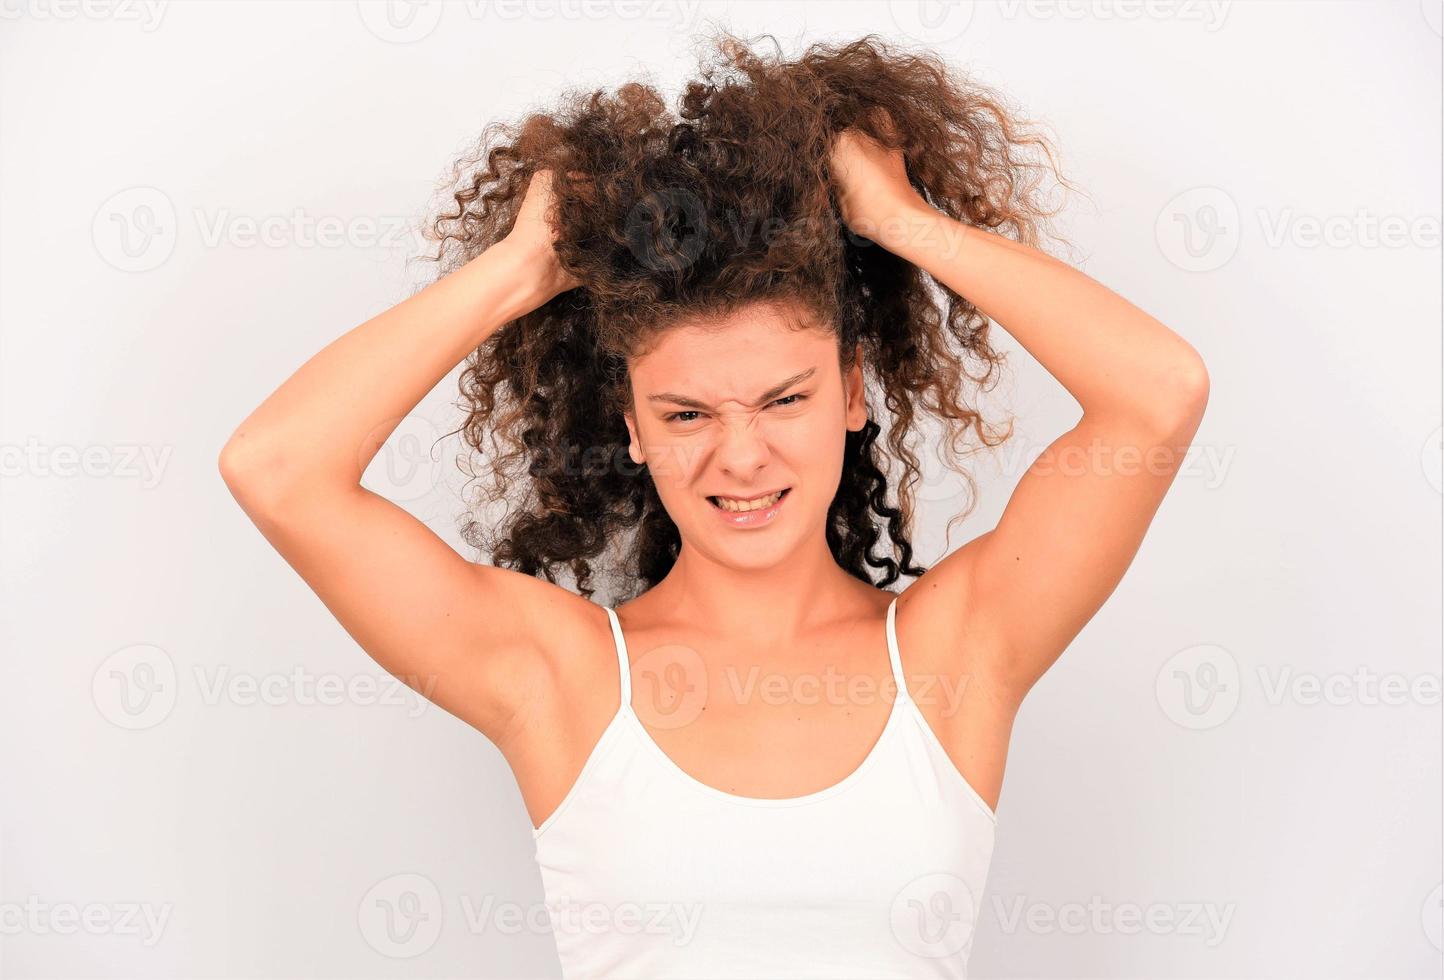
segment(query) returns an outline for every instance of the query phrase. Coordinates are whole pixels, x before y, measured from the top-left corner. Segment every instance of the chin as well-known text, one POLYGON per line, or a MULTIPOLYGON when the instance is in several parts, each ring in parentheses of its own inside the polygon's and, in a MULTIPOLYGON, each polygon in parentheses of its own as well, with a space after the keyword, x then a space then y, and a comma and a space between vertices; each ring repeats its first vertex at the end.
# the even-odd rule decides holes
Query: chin
POLYGON ((794 529, 777 527, 746 530, 737 530, 726 528, 711 528, 705 538, 712 553, 732 568, 767 569, 789 560, 797 549, 799 542, 794 529))

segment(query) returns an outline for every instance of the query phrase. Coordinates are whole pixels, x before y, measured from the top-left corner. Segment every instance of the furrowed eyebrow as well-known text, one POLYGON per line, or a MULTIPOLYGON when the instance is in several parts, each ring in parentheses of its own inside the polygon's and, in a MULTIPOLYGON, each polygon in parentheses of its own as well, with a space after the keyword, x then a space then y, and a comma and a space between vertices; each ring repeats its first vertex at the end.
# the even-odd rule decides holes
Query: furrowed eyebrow
MULTIPOLYGON (((756 399, 749 407, 759 407, 776 398, 789 388, 815 375, 815 366, 799 373, 770 388, 756 399)), ((695 399, 679 394, 666 392, 648 395, 648 402, 665 402, 698 410, 712 410, 712 407, 695 399)))

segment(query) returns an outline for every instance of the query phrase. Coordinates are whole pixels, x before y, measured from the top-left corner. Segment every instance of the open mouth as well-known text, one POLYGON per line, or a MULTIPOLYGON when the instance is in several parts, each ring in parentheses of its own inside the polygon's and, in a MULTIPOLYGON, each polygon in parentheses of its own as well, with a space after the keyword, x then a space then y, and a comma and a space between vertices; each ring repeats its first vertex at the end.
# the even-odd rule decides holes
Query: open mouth
POLYGON ((733 498, 722 498, 715 496, 706 497, 716 509, 729 513, 742 514, 758 511, 762 511, 774 506, 790 492, 792 488, 788 487, 771 494, 748 500, 740 500, 733 498))

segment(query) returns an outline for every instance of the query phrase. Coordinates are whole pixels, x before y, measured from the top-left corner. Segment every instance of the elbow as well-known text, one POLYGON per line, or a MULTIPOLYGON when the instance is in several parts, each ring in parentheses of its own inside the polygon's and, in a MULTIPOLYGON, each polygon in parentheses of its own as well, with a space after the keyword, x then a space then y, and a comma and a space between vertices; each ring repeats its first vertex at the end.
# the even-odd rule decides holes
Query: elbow
POLYGON ((1202 357, 1192 347, 1188 347, 1182 356, 1166 370, 1160 390, 1160 397, 1153 413, 1153 425, 1155 430, 1170 437, 1189 437, 1197 430, 1206 409, 1210 392, 1210 379, 1202 357))
POLYGON ((217 460, 218 470, 227 486, 233 487, 244 482, 250 482, 257 468, 256 457, 259 455, 243 433, 237 432, 231 436, 223 446, 217 460))
POLYGON ((278 453, 238 431, 223 446, 218 457, 217 464, 222 480, 235 498, 249 511, 267 506, 279 496, 285 483, 285 468, 278 453))
POLYGON ((260 515, 275 520, 300 508, 309 500, 340 490, 353 490, 359 485, 359 479, 328 472, 318 467, 315 455, 293 450, 276 438, 237 431, 222 448, 216 462, 223 481, 235 499, 249 515, 260 515))

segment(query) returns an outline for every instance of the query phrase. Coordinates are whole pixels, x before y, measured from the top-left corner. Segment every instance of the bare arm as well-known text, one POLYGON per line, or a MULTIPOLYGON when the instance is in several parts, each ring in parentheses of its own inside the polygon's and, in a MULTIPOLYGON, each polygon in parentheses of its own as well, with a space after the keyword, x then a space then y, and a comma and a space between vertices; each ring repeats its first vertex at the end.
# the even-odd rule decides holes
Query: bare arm
POLYGON ((1020 700, 1112 594, 1131 562, 1182 461, 1207 402, 1208 378, 1199 355, 1174 332, 1093 279, 1044 253, 980 229, 968 227, 934 211, 928 221, 935 244, 902 247, 914 260, 1005 328, 1069 391, 1084 409, 1080 421, 1051 444, 1020 479, 996 527, 943 559, 925 574, 925 590, 964 601, 944 604, 955 615, 964 611, 976 632, 994 640, 984 647, 999 657, 993 671, 1020 700))
POLYGON ((870 178, 851 198, 857 230, 928 272, 1005 329, 1073 395, 1084 411, 1080 422, 1050 445, 1020 480, 996 528, 945 557, 915 583, 917 613, 930 634, 980 638, 977 664, 1015 704, 1026 694, 1112 593, 1133 559, 1201 420, 1208 396, 1208 375, 1197 352, 1166 326, 1090 277, 1041 251, 951 219, 923 201, 906 181, 901 154, 890 155, 866 139, 844 144, 844 169, 870 178))
POLYGON ((545 190, 528 196, 512 234, 449 275, 338 338, 306 362, 240 424, 220 453, 219 468, 235 499, 266 538, 308 584, 349 633, 382 667, 501 745, 519 705, 534 695, 546 675, 537 658, 539 637, 565 630, 584 600, 546 582, 505 569, 470 563, 405 510, 359 485, 364 470, 396 426, 445 375, 498 328, 576 284, 556 267, 548 228, 539 222, 547 202, 545 190))

